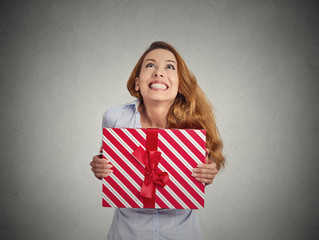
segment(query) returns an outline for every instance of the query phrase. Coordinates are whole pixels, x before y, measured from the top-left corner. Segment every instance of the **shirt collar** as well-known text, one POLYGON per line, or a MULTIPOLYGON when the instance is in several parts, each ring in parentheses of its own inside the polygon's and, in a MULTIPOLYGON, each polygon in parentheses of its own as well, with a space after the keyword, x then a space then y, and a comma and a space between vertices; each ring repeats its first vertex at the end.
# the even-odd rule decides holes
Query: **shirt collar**
POLYGON ((134 106, 135 112, 139 113, 138 112, 138 108, 140 104, 141 101, 138 99, 135 100, 128 104, 131 105, 133 108, 134 106))

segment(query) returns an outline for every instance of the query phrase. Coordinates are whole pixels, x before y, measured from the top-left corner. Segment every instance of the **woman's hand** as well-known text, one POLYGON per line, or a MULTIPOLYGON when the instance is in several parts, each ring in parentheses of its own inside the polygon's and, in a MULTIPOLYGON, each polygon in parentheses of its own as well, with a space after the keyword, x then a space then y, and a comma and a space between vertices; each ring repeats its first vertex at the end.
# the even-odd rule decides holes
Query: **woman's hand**
POLYGON ((212 162, 208 157, 208 153, 209 151, 210 150, 206 149, 206 153, 205 164, 199 164, 196 169, 195 167, 193 170, 193 174, 191 175, 197 179, 195 180, 197 180, 206 184, 207 185, 211 184, 213 181, 218 172, 216 163, 212 162))
POLYGON ((111 165, 109 160, 105 159, 102 158, 102 154, 98 155, 95 155, 92 160, 90 164, 92 168, 91 169, 94 174, 97 178, 101 180, 102 178, 107 177, 114 171, 110 169, 114 166, 111 165))

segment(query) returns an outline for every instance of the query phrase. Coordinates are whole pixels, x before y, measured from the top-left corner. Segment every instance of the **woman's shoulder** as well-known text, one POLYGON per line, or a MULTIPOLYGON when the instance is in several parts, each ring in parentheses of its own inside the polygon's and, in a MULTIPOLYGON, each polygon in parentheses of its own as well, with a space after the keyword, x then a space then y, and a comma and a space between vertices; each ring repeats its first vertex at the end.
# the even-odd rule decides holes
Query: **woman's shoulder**
POLYGON ((129 119, 134 115, 137 113, 137 108, 139 104, 140 101, 139 100, 135 100, 135 101, 121 105, 117 106, 110 106, 103 115, 103 127, 115 127, 116 123, 120 121, 121 120, 129 119))
POLYGON ((116 116, 124 114, 122 113, 127 113, 127 114, 131 113, 135 113, 137 111, 138 103, 139 105, 139 100, 135 100, 135 101, 121 105, 116 106, 112 106, 108 107, 108 108, 104 114, 104 116, 108 117, 109 116, 116 116))

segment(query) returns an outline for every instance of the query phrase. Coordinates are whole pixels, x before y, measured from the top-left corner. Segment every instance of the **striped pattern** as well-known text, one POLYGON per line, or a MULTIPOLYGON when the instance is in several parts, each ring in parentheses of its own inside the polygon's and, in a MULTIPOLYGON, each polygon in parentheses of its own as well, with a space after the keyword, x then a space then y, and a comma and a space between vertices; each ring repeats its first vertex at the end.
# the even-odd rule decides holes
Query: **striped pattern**
MULTIPOLYGON (((158 166, 160 170, 169 174, 170 181, 164 188, 156 187, 155 208, 182 209, 202 209, 204 206, 204 185, 191 176, 193 168, 205 161, 205 148, 206 134, 204 130, 195 130, 159 129, 158 136, 158 149, 161 153, 161 160, 158 166)), ((143 208, 143 199, 139 194, 144 178, 144 166, 133 157, 132 153, 137 147, 142 146, 145 150, 146 140, 146 129, 114 128, 103 128, 103 156, 111 161, 113 172, 109 177, 103 179, 103 193, 102 195, 103 207, 139 208, 143 208)))

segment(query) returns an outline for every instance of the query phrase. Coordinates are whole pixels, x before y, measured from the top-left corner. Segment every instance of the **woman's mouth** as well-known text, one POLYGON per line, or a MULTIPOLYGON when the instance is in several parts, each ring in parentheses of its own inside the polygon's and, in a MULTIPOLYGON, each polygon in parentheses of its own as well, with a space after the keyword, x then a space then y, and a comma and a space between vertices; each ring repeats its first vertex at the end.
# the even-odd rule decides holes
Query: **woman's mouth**
POLYGON ((165 84, 161 83, 152 83, 149 85, 151 89, 154 89, 165 90, 169 87, 165 84))

